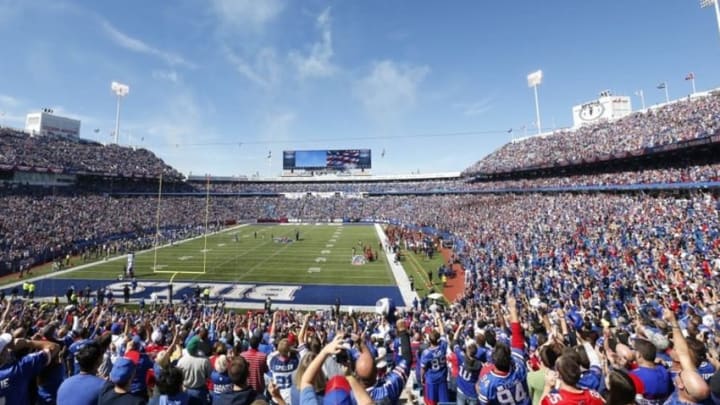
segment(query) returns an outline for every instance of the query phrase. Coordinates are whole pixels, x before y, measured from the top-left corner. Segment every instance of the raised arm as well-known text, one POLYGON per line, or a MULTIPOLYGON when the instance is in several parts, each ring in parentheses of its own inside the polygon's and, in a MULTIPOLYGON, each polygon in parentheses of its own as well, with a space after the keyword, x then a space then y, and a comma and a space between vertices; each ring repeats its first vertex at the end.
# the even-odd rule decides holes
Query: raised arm
POLYGON ((509 317, 512 335, 511 340, 511 347, 517 349, 523 350, 525 344, 523 331, 519 321, 519 317, 517 307, 517 303, 516 299, 512 295, 508 294, 507 302, 507 306, 509 311, 509 317))

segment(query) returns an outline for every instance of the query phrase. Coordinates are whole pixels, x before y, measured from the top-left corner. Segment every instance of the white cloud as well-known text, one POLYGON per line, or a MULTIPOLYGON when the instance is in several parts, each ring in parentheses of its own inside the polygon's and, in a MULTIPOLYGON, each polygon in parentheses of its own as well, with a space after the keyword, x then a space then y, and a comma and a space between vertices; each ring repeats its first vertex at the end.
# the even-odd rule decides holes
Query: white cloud
POLYGON ((319 41, 312 44, 309 54, 305 55, 296 51, 291 52, 289 56, 290 60, 295 66, 300 77, 303 78, 323 77, 330 76, 336 71, 336 67, 330 61, 333 55, 330 8, 327 8, 317 17, 316 24, 317 29, 321 32, 321 37, 319 41))
POLYGON ((160 58, 168 64, 174 66, 178 65, 190 68, 198 67, 193 63, 188 61, 181 56, 161 49, 156 48, 146 43, 139 39, 130 36, 124 33, 105 20, 101 20, 100 24, 112 42, 121 47, 131 51, 148 55, 160 58))
POLYGON ((258 51, 253 61, 249 61, 239 56, 227 47, 224 50, 225 55, 228 60, 235 68, 239 73, 249 80, 263 87, 268 87, 278 83, 280 79, 281 70, 278 62, 276 53, 273 48, 266 47, 258 51))
POLYGON ((492 109, 492 99, 488 97, 475 102, 469 103, 461 103, 454 105, 463 110, 463 114, 467 116, 476 116, 484 114, 492 109))
POLYGON ((14 97, 7 95, 4 94, 0 94, 0 106, 7 108, 11 108, 19 106, 21 104, 20 100, 14 97))
POLYGON ((163 70, 152 70, 152 77, 157 80, 170 81, 168 82, 177 83, 180 79, 180 78, 177 72, 173 70, 169 71, 163 70))
POLYGON ((273 140, 282 140, 287 139, 292 135, 291 130, 296 120, 296 114, 292 112, 285 112, 276 114, 268 115, 265 119, 261 135, 264 139, 273 140))
POLYGON ((417 101, 417 89, 431 69, 426 66, 416 66, 405 64, 399 64, 389 60, 376 62, 371 72, 354 84, 354 94, 359 100, 368 114, 377 119, 382 120, 401 114, 412 109, 417 101))
POLYGON ((211 4, 214 12, 220 21, 222 25, 241 30, 261 28, 283 11, 286 3, 282 0, 212 0, 211 4))

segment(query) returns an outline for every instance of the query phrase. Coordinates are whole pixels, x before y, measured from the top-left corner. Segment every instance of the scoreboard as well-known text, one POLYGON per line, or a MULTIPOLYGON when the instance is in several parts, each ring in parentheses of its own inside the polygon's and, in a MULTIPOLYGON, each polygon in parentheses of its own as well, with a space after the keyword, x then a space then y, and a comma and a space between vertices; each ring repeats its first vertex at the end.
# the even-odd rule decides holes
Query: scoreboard
POLYGON ((371 169, 371 149, 348 149, 346 150, 297 150, 283 151, 283 170, 324 170, 328 169, 341 171, 345 170, 360 169, 371 169))

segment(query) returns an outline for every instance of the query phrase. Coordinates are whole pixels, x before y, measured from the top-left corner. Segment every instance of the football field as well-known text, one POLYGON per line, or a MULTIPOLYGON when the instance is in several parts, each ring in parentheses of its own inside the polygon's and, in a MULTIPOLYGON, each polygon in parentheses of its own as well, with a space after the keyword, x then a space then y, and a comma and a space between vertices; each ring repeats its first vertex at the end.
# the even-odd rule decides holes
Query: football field
MULTIPOLYGON (((175 281, 203 281, 351 285, 390 285, 395 284, 373 225, 294 225, 255 225, 239 227, 202 237, 136 254, 134 267, 137 280, 169 280, 176 272, 175 281), (366 244, 379 254, 379 260, 362 264, 352 264, 353 248, 358 256, 366 244)), ((63 275, 63 278, 90 279, 117 279, 128 260, 108 261, 63 275)))
MULTIPOLYGON (((268 297, 279 303, 306 305, 330 305, 340 300, 343 305, 372 306, 377 299, 387 297, 403 302, 388 258, 380 245, 377 228, 373 225, 343 224, 273 224, 237 226, 218 232, 135 253, 134 268, 138 288, 130 292, 130 301, 179 299, 185 296, 192 296, 197 286, 210 289, 213 300, 222 299, 234 306, 256 307, 268 297), (365 260, 363 252, 368 246, 377 257, 373 261, 365 260)), ((101 288, 112 291, 115 298, 123 300, 125 289, 131 284, 123 272, 129 260, 124 256, 79 266, 75 269, 43 277, 36 281, 38 297, 64 296, 70 287, 77 291, 88 289, 95 294, 101 288)))

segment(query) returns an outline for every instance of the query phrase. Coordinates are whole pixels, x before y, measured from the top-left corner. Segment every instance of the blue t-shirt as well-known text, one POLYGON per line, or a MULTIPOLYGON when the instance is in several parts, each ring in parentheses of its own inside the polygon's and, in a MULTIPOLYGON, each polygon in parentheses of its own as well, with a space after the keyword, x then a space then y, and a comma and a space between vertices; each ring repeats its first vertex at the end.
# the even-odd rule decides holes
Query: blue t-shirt
POLYGON ((213 385, 213 397, 223 393, 232 391, 233 387, 233 384, 229 377, 227 373, 220 373, 214 370, 211 374, 210 378, 213 385))
POLYGON ((42 351, 24 356, 19 360, 0 366, 0 402, 8 404, 25 404, 29 403, 28 392, 28 386, 42 370, 48 362, 48 356, 46 352, 42 351))
POLYGON ((300 405, 322 405, 322 399, 317 396, 313 388, 314 387, 307 387, 301 390, 300 397, 300 405))
POLYGON ((66 379, 61 385, 57 394, 57 405, 97 405, 99 394, 106 381, 97 376, 85 374, 78 374, 66 379))
POLYGON ((664 401, 675 390, 669 372, 662 366, 655 366, 654 368, 640 367, 630 372, 638 377, 642 382, 644 386, 644 391, 643 398, 646 400, 653 401, 653 403, 659 403, 664 401))

